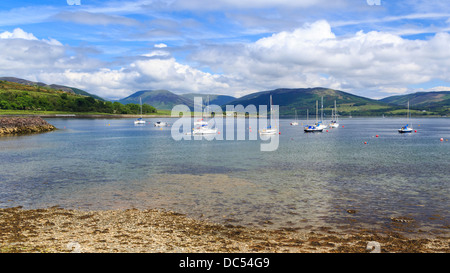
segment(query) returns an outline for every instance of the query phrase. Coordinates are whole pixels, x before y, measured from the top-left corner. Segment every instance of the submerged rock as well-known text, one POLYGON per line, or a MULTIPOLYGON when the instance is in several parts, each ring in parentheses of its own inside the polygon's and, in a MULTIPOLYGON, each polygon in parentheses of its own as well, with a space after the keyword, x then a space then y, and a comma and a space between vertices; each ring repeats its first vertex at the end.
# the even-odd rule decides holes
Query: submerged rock
POLYGON ((0 117, 0 135, 19 134, 37 133, 46 132, 52 131, 56 129, 56 128, 40 117, 0 117))

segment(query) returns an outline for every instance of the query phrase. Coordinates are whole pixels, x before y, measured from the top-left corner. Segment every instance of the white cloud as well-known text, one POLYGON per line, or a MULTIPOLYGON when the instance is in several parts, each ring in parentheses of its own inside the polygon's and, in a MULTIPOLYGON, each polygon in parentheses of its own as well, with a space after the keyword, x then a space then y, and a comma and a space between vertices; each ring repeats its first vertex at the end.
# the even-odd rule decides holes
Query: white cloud
POLYGON ((157 48, 165 48, 168 46, 166 44, 162 43, 158 44, 155 44, 154 47, 157 48))
POLYGON ((431 88, 426 91, 450 91, 450 86, 438 86, 431 88))
POLYGON ((406 85, 425 83, 436 77, 445 81, 450 81, 450 65, 447 61, 450 57, 450 52, 447 48, 450 41, 450 33, 439 33, 428 40, 409 40, 393 34, 383 32, 373 31, 366 33, 362 31, 343 37, 336 36, 332 31, 328 22, 322 20, 311 24, 307 24, 293 31, 284 31, 261 39, 253 43, 213 47, 212 46, 193 55, 192 60, 209 66, 228 75, 239 77, 249 85, 258 85, 264 90, 281 87, 309 87, 314 86, 335 87, 361 95, 370 96, 379 91, 388 90, 405 91, 406 85), (329 77, 320 77, 325 74, 329 77))
POLYGON ((323 86, 342 90, 369 97, 379 97, 383 94, 399 94, 408 92, 408 85, 416 85, 428 82, 434 79, 446 82, 450 82, 450 52, 447 47, 450 42, 450 33, 439 33, 427 40, 411 40, 389 33, 377 31, 365 32, 361 31, 341 37, 335 34, 327 21, 321 20, 303 26, 291 31, 282 31, 249 43, 225 44, 211 44, 200 47, 183 63, 172 56, 165 43, 151 45, 147 53, 130 58, 118 68, 89 56, 81 50, 74 55, 74 48, 63 45, 58 41, 51 38, 39 39, 34 35, 21 29, 0 33, 0 75, 21 77, 46 82, 74 86, 106 98, 117 99, 122 98, 138 90, 147 89, 166 89, 176 92, 202 92, 226 94, 239 96, 258 91, 284 87, 291 88, 323 86), (205 67, 209 70, 202 71, 200 67, 205 67))
POLYGON ((34 40, 38 40, 32 33, 28 33, 19 28, 15 28, 13 32, 6 31, 2 33, 0 33, 0 39, 17 39, 34 40))

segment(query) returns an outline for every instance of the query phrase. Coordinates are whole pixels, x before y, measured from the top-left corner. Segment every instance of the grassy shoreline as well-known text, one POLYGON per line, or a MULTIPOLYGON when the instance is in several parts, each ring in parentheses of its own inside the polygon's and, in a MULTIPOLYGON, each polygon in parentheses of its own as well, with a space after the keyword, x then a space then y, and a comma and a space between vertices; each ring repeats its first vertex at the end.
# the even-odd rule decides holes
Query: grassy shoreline
POLYGON ((152 209, 139 210, 135 209, 100 211, 89 211, 73 210, 56 207, 41 209, 25 209, 16 207, 0 209, 0 253, 34 252, 55 253, 74 251, 73 245, 77 246, 79 252, 94 253, 138 253, 295 253, 368 253, 368 242, 375 241, 380 244, 382 253, 450 253, 450 241, 449 237, 427 238, 407 238, 396 233, 380 235, 366 230, 356 230, 352 233, 341 234, 329 231, 318 232, 309 230, 291 230, 287 229, 271 230, 230 225, 224 225, 193 219, 175 212, 152 209))

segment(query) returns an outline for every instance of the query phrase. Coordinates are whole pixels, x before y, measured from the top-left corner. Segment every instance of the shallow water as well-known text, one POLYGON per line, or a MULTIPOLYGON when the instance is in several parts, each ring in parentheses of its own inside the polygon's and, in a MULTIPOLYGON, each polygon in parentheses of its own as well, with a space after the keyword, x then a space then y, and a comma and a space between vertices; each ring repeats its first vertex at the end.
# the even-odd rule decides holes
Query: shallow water
MULTIPOLYGON (((272 152, 260 152, 261 140, 188 140, 175 141, 171 136, 171 127, 157 128, 152 125, 157 119, 147 119, 147 126, 135 126, 132 119, 46 119, 60 130, 43 134, 0 138, 0 207, 23 206, 27 209, 57 205, 67 208, 94 209, 139 208, 160 208, 174 210, 192 216, 217 222, 271 228, 312 228, 328 227, 341 230, 364 228, 383 230, 403 230, 408 232, 448 234, 449 223, 450 171, 450 119, 438 118, 413 119, 413 125, 418 132, 404 135, 396 132, 405 120, 393 118, 354 118, 341 120, 340 128, 313 134, 303 133, 302 126, 289 126, 290 120, 280 120, 280 141, 278 149, 272 152), (395 222, 392 218, 410 219, 407 224, 395 222)), ((173 123, 176 119, 161 119, 173 123)), ((230 123, 236 120, 226 119, 230 123)))

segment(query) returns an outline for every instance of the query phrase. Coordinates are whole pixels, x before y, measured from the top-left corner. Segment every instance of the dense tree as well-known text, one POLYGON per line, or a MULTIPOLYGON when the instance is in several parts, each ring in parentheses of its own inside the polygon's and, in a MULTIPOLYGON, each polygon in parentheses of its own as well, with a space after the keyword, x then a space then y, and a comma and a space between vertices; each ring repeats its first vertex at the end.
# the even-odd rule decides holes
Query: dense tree
MULTIPOLYGON (((136 104, 130 104, 124 105, 118 102, 102 101, 92 97, 88 97, 63 93, 55 95, 45 95, 33 92, 24 92, 4 91, 0 93, 0 109, 21 110, 33 110, 56 111, 81 112, 93 112, 117 114, 140 114, 140 105, 136 104)), ((154 107, 147 104, 143 104, 142 109, 142 114, 156 113, 157 110, 154 107)))

